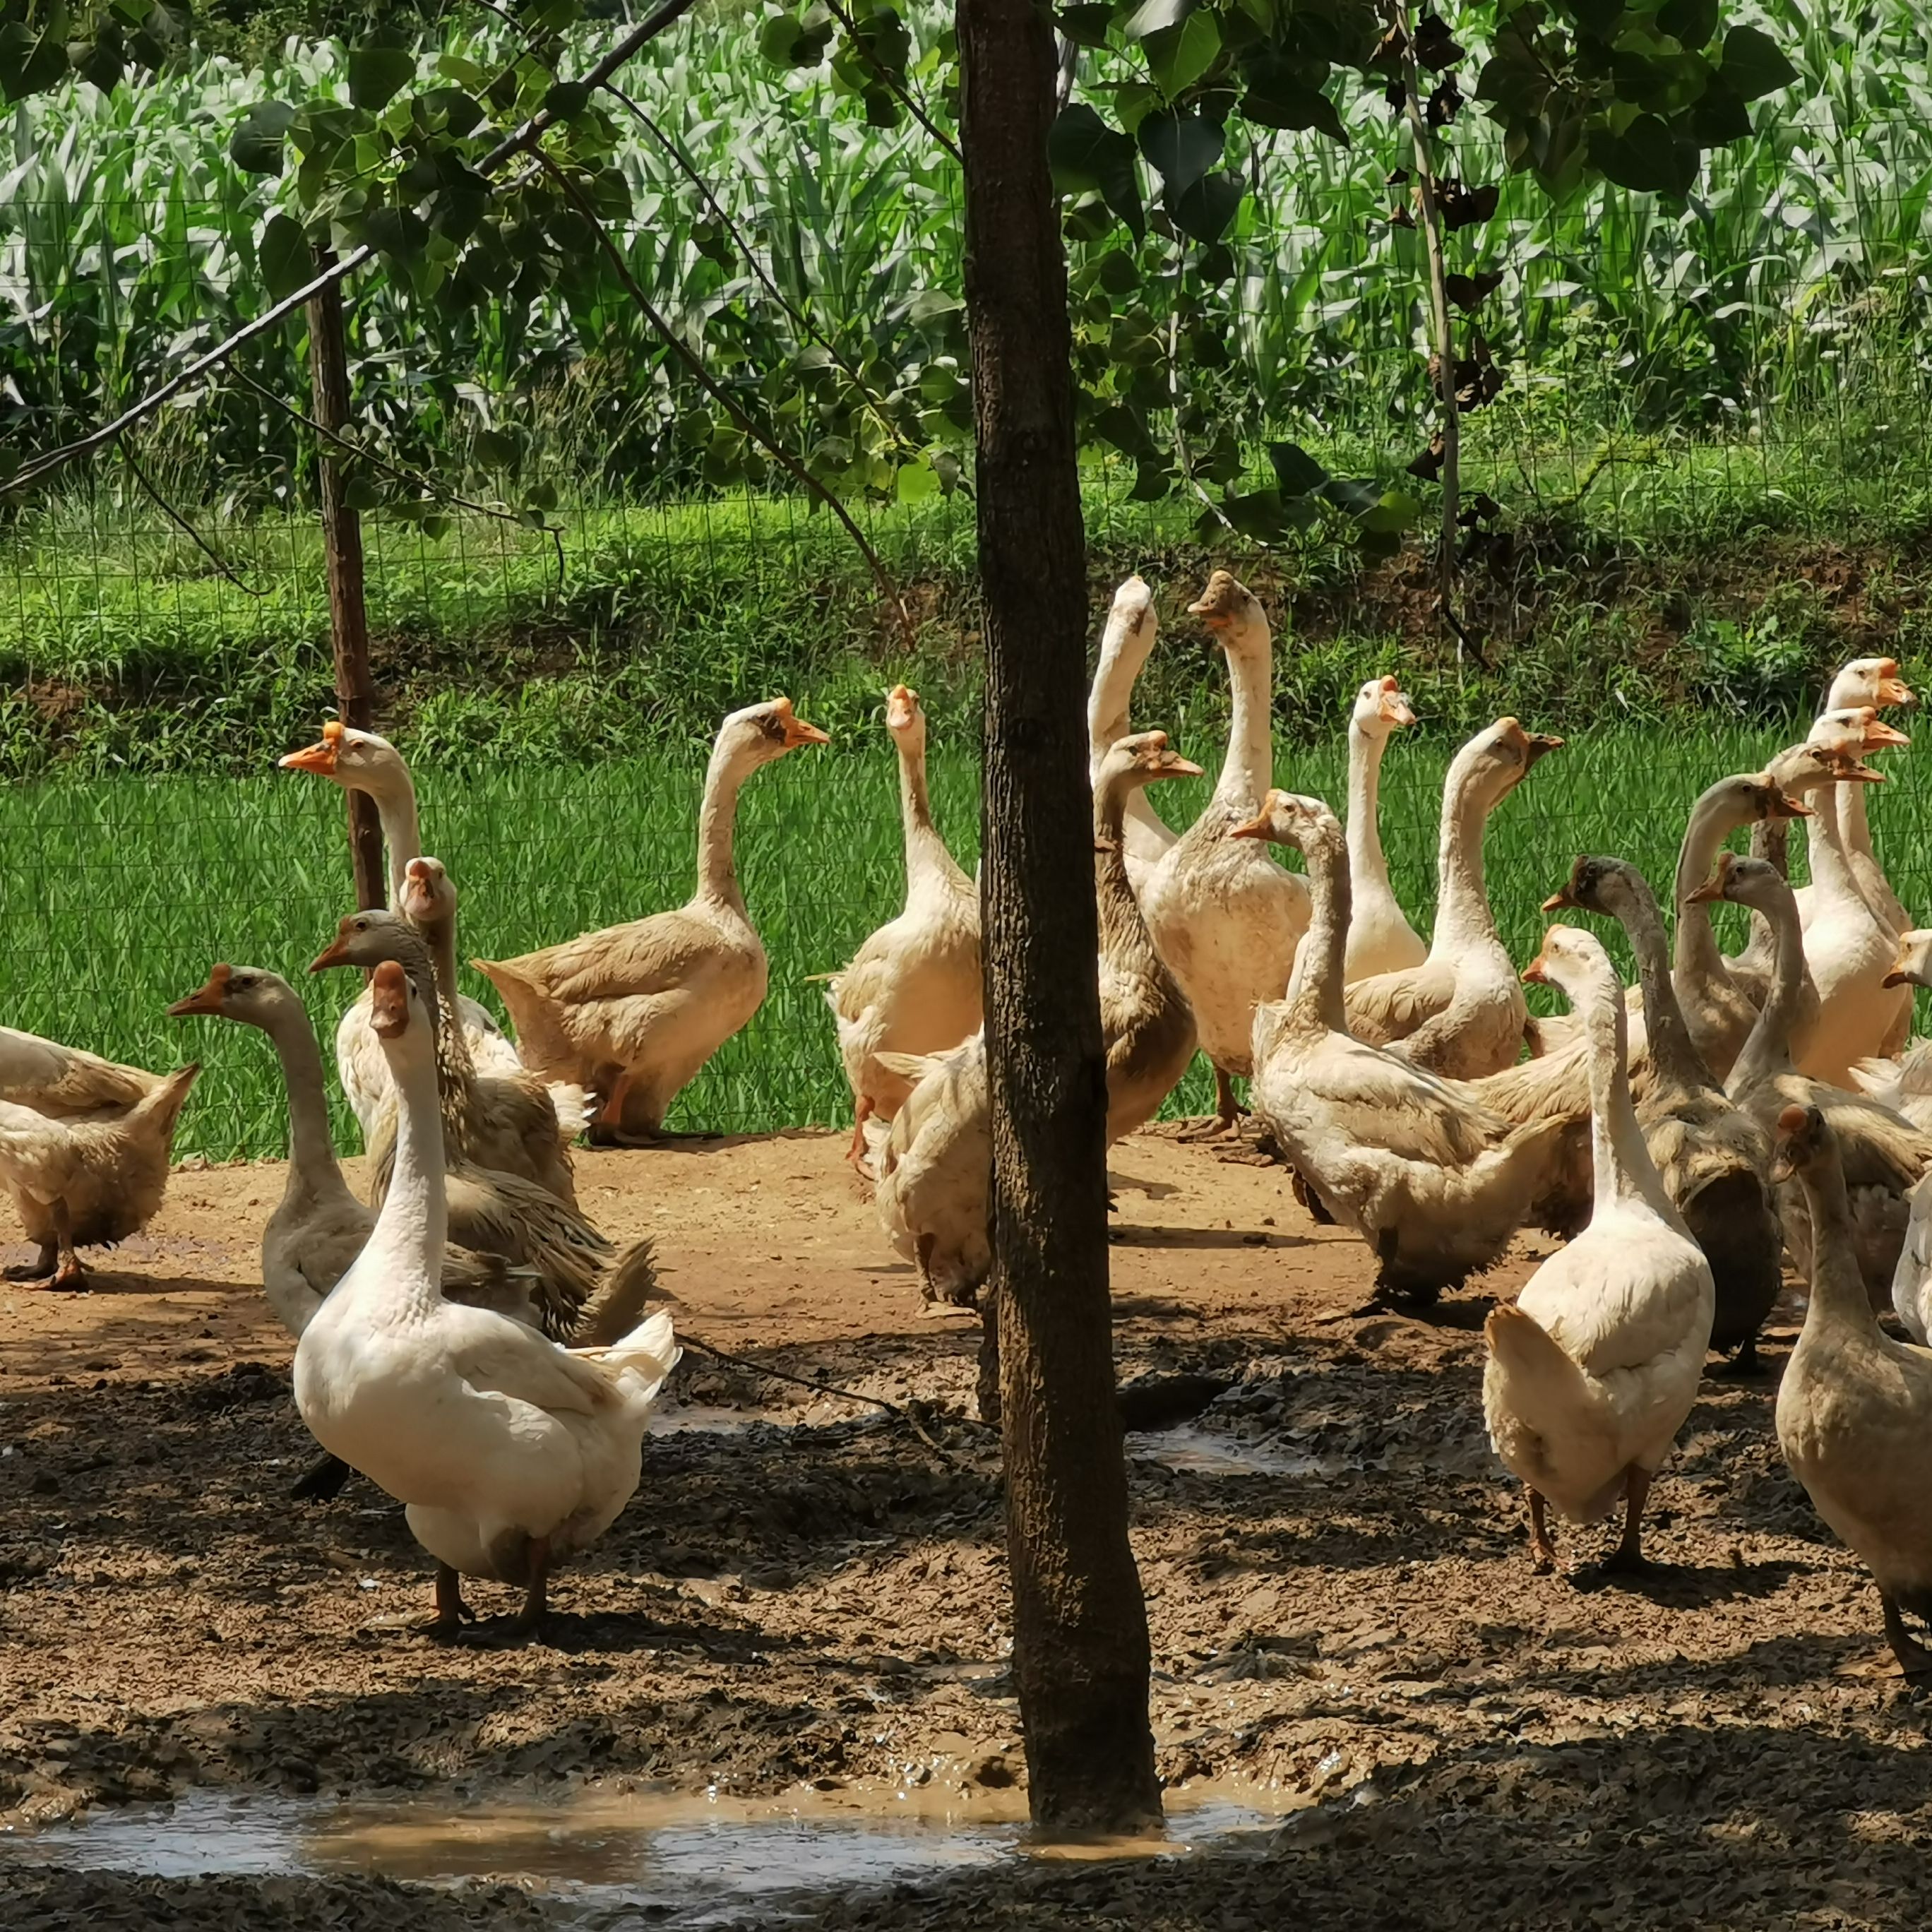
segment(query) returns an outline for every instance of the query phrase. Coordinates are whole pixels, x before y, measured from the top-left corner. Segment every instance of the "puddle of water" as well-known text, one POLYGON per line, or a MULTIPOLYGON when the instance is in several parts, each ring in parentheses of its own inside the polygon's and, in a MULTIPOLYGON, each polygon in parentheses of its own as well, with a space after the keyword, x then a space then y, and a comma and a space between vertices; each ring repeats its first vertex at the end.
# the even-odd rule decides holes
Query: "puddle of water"
POLYGON ((1172 1856, 1276 1823, 1278 1814, 1216 1786, 1171 1796, 1169 1834, 1142 1841, 1052 1845, 1029 1841, 1023 1792, 973 1790, 937 1781, 923 1787, 799 1792, 757 1802, 721 1795, 588 1792, 563 1804, 350 1802, 190 1794, 171 1805, 103 1812, 30 1834, 0 1835, 0 1862, 179 1878, 216 1875, 362 1874, 432 1883, 506 1879, 574 1907, 650 1906, 658 1924, 686 1929, 716 1924, 752 1910, 1024 1857, 1172 1856))
POLYGON ((1479 1424, 1472 1424, 1470 1432, 1451 1436, 1405 1437, 1398 1430, 1368 1444, 1358 1429, 1346 1432, 1358 1438, 1352 1454, 1334 1448, 1319 1448, 1304 1438, 1280 1433, 1246 1435, 1205 1423, 1129 1436, 1130 1454, 1174 1469, 1216 1478, 1258 1474, 1332 1480, 1349 1474, 1431 1472, 1480 1479, 1501 1472, 1479 1424))

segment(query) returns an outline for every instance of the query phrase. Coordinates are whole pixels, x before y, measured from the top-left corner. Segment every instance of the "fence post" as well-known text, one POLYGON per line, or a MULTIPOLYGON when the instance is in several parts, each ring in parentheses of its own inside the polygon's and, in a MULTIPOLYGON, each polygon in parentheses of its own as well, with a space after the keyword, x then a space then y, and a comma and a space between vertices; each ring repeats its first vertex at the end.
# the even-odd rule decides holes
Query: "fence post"
MULTIPOLYGON (((322 530, 326 549, 337 704, 343 722, 355 728, 374 728, 375 686, 370 665, 362 535, 358 512, 346 501, 346 476, 340 450, 324 439, 318 447, 322 530)), ((344 435, 350 418, 346 334, 340 284, 332 280, 308 302, 313 407, 316 422, 329 431, 344 435)), ((374 801, 362 791, 347 793, 350 848, 357 904, 362 909, 384 908, 388 900, 382 833, 374 801)), ((329 250, 316 250, 318 273, 334 259, 329 250)))

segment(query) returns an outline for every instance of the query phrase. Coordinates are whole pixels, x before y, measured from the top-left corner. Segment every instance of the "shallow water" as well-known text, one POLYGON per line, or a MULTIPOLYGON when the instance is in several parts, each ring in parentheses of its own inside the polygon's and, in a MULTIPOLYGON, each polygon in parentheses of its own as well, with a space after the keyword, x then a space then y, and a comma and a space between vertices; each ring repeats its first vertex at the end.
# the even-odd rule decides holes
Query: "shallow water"
POLYGON ((0 1836, 0 1862, 179 1878, 213 1875, 360 1874, 431 1883, 504 1879, 556 1900, 562 1918, 592 1908, 650 1907, 654 1924, 694 1929, 828 1893, 933 1877, 961 1868, 1036 1857, 1181 1856, 1204 1841, 1222 1842, 1278 1822, 1273 1810, 1218 1789, 1172 1805, 1168 1832, 1149 1840, 1067 1844, 1034 1841, 1026 1827, 1024 1793, 1016 1790, 970 1792, 936 1781, 924 1786, 796 1792, 772 1800, 744 1801, 721 1793, 587 1792, 562 1802, 331 1802, 194 1793, 172 1804, 104 1811, 36 1832, 0 1836))

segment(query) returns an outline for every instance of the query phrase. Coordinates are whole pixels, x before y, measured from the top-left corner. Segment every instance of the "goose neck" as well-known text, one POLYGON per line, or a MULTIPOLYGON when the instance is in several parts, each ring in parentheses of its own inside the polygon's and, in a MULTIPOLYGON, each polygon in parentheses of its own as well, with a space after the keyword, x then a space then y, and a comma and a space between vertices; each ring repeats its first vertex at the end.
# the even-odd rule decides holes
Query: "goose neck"
POLYGON ((1387 885, 1386 862, 1378 830, 1379 770, 1386 748, 1386 736, 1364 731, 1359 724, 1352 722, 1349 732, 1347 800, 1346 843, 1352 874, 1357 883, 1387 885))
POLYGON ((276 1051, 284 1075, 290 1118, 290 1154, 287 1192, 317 1200, 350 1195, 334 1144, 328 1115, 325 1074, 320 1050, 307 1011, 292 990, 272 1007, 263 1027, 276 1051))
POLYGON ((1628 1075, 1628 1015, 1616 979, 1606 967, 1592 976, 1581 1016, 1588 1047, 1588 1070, 1591 1097, 1594 1192, 1598 1210, 1617 1203, 1640 1199, 1656 1208, 1662 1196, 1661 1186, 1637 1120, 1628 1075))
POLYGON ((1741 820, 1719 788, 1701 796, 1692 810, 1681 845, 1672 891, 1677 913, 1674 956, 1678 968, 1710 980, 1726 972, 1706 904, 1688 902, 1688 894, 1708 879, 1719 852, 1741 820))
POLYGON ((1270 729, 1272 639, 1265 621, 1250 620, 1232 628, 1226 639, 1232 696, 1230 738, 1226 760, 1215 794, 1217 803, 1250 814, 1257 811, 1273 780, 1270 729))
POLYGON ((1438 955, 1457 952, 1469 944, 1496 940, 1496 928, 1486 890, 1484 846, 1486 822, 1492 802, 1472 771, 1457 774, 1454 770, 1445 794, 1438 841, 1439 903, 1431 950, 1438 955))
POLYGON ((1352 902, 1348 862, 1344 842, 1331 825, 1309 835, 1302 845, 1310 886, 1310 924, 1295 954, 1286 1000, 1296 1019, 1305 1024, 1318 1024, 1328 1032, 1347 1033, 1344 987, 1346 952, 1352 902))
POLYGON ((962 876, 934 823, 931 810, 926 749, 922 746, 899 747, 900 794, 905 861, 909 890, 921 881, 962 876))
POLYGON ((745 908, 735 867, 735 822, 740 794, 748 769, 722 744, 714 749, 707 770, 699 818, 698 843, 698 883, 700 896, 743 913, 745 908))
POLYGON ((1842 794, 1856 787, 1834 784, 1821 787, 1814 795, 1813 829, 1808 836, 1808 848, 1813 882, 1821 897, 1864 904, 1850 867, 1840 815, 1842 794))
POLYGON ((362 788, 375 803, 385 844, 389 880, 389 906, 393 909, 400 906, 409 862, 423 855, 417 800, 410 774, 398 758, 394 767, 382 766, 369 773, 362 788))
POLYGON ((1667 1082, 1680 1088, 1697 1088, 1712 1085, 1711 1077, 1693 1041, 1672 982, 1668 949, 1659 907, 1647 884, 1627 880, 1624 895, 1617 909, 1636 957, 1642 998, 1647 1046, 1652 1064, 1667 1082))
POLYGON ((1094 799, 1095 877, 1100 955, 1123 972, 1156 974, 1162 971, 1133 891, 1126 862, 1125 822, 1130 799, 1141 795, 1141 788, 1116 782, 1102 783, 1094 799))
POLYGON ((398 1094, 398 1116, 394 1159, 388 1188, 365 1253, 374 1249, 388 1262, 376 1291, 386 1303, 400 1312, 427 1310, 440 1300, 440 1281, 447 1236, 445 1152, 436 1070, 428 1025, 413 1018, 409 1032, 387 1053, 398 1094))
POLYGON ((1808 1164, 1799 1176, 1811 1223, 1813 1254, 1812 1280, 1802 1334, 1808 1337, 1830 1327, 1851 1327, 1874 1339, 1880 1333, 1856 1258, 1856 1234, 1843 1169, 1838 1160, 1808 1164))
POLYGON ((1772 932, 1773 959, 1771 988, 1734 1067, 1729 1084, 1732 1091, 1744 1091, 1767 1078, 1790 1069, 1790 1036, 1800 1014, 1805 970, 1800 920, 1793 896, 1786 890, 1778 892, 1762 910, 1772 932))

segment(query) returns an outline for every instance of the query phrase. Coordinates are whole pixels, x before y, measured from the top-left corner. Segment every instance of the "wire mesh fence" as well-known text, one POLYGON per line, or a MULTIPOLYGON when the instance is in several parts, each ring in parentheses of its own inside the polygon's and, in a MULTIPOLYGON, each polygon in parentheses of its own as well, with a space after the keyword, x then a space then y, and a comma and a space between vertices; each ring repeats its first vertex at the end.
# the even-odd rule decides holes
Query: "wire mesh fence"
MULTIPOLYGON (((499 957, 679 902, 688 892, 704 742, 724 711, 784 689, 842 742, 760 775, 744 796, 740 849, 747 896, 772 958, 766 1007, 688 1090, 672 1123, 734 1131, 840 1120, 848 1106, 818 985, 899 902, 898 838, 890 748, 874 726, 878 687, 902 673, 931 678, 938 814, 963 863, 976 853, 971 502, 962 494, 852 506, 912 604, 921 656, 884 636, 875 592, 836 527, 795 496, 705 487, 704 434, 664 350, 614 293, 593 335, 556 298, 465 320, 365 275, 348 303, 358 437, 446 487, 495 500, 485 434, 512 434, 556 495, 548 532, 462 510, 437 524, 369 521, 367 586, 385 713, 418 764, 428 839, 464 892, 464 950, 499 957)), ((284 971, 328 1024, 350 990, 302 974, 347 902, 340 800, 328 787, 268 772, 272 754, 310 740, 330 696, 324 564, 314 490, 304 330, 291 322, 133 440, 140 476, 112 456, 14 510, 0 535, 0 814, 7 898, 0 954, 5 1021, 147 1064, 206 1059, 181 1145, 219 1156, 280 1149, 281 1100, 264 1042, 161 1015, 218 957, 284 971)), ((1861 17, 1850 57, 1828 25, 1796 30, 1809 90, 1724 152, 1684 208, 1604 188, 1553 206, 1522 178, 1504 178, 1495 216, 1456 237, 1459 258, 1503 272, 1479 322, 1508 378, 1495 405, 1466 419, 1465 478, 1522 520, 1563 519, 1580 559, 1771 529, 1822 544, 1906 524, 1932 480, 1932 118, 1914 112, 1923 41, 1908 10, 1884 5, 1861 17)), ((620 242, 632 272, 689 339, 755 377, 796 352, 803 317, 888 370, 960 280, 957 181, 916 130, 858 130, 808 75, 776 76, 728 28, 710 21, 664 37, 640 72, 638 98, 678 100, 677 137, 716 208, 641 124, 622 150, 637 214, 620 242)), ((254 238, 284 187, 234 170, 225 142, 256 82, 218 63, 168 88, 46 97, 16 109, 0 209, 0 418, 23 452, 86 430, 262 307, 254 238)), ((1398 136, 1377 108, 1352 104, 1350 146, 1252 129, 1237 274, 1187 317, 1226 344, 1221 398, 1259 466, 1269 438, 1300 440, 1339 471, 1397 475, 1427 434, 1419 239, 1389 230, 1398 136)), ((1664 881, 1690 798, 1724 772, 1755 768, 1786 734, 1696 718, 1642 730, 1564 690, 1558 665, 1532 692, 1573 740, 1501 812, 1491 833, 1492 893, 1513 949, 1534 944, 1540 904, 1580 850, 1621 852, 1664 881)), ((1406 647, 1389 597, 1342 613, 1318 653, 1284 641, 1280 668, 1304 743, 1282 746, 1280 782, 1340 801, 1346 698, 1406 647)), ((1418 925, 1431 913, 1441 772, 1470 715, 1453 663, 1424 691, 1423 729, 1390 753, 1383 814, 1396 886, 1418 925)), ((1136 502, 1134 464, 1096 454, 1088 470, 1089 528, 1103 562, 1197 568, 1196 496, 1136 502)), ((1220 674, 1176 622, 1196 581, 1156 583, 1169 627, 1136 722, 1165 724, 1212 771, 1226 727, 1220 674)), ((1820 643, 1754 582, 1700 633, 1717 690, 1748 670, 1810 689, 1820 643)), ((1916 792, 1901 785, 1876 802, 1880 848, 1907 904, 1932 904, 1916 792)), ((1130 254, 1147 332, 1172 333, 1181 285, 1155 238, 1130 254)), ((1336 565, 1332 532, 1313 532, 1254 562, 1280 593, 1336 565)), ((1910 592, 1864 602, 1861 640, 1912 659, 1922 641, 1910 592)), ((340 85, 338 51, 292 46, 267 82, 292 99, 340 85)), ((1465 179, 1501 173, 1491 132, 1471 114, 1452 144, 1465 179)), ((1598 655, 1648 652, 1663 599, 1598 655)), ((1613 628, 1586 586, 1569 615, 1582 631, 1613 628)), ((1204 788, 1167 785, 1160 807, 1184 821, 1204 788)))

